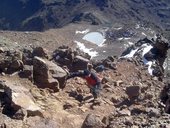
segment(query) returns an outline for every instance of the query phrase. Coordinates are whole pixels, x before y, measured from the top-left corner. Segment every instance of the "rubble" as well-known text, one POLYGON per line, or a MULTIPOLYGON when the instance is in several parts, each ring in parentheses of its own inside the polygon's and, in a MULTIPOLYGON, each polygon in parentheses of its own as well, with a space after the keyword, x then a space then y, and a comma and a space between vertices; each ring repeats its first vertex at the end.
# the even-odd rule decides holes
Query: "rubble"
MULTIPOLYGON (((55 50, 53 53, 53 58, 50 60, 48 52, 42 46, 31 50, 26 49, 19 51, 10 51, 1 49, 0 55, 1 57, 0 64, 1 74, 0 91, 0 111, 5 118, 0 123, 0 127, 9 127, 15 124, 14 122, 18 123, 15 127, 24 127, 28 128, 35 127, 56 127, 61 128, 63 127, 76 128, 80 127, 85 128, 109 128, 130 127, 134 128, 141 127, 168 127, 169 122, 169 118, 170 108, 169 85, 165 86, 164 82, 160 81, 159 77, 150 75, 141 60, 142 56, 136 54, 134 59, 120 58, 114 56, 110 56, 103 60, 98 61, 90 60, 90 57, 86 54, 81 53, 79 50, 70 48, 63 45, 55 50), (89 91, 84 80, 79 78, 70 79, 66 81, 66 79, 70 72, 84 69, 88 67, 89 63, 91 64, 91 71, 95 72, 102 80, 102 90, 100 96, 100 104, 95 104, 93 97, 89 91)), ((145 43, 154 43, 147 39, 143 39, 136 43, 132 49, 145 43)))

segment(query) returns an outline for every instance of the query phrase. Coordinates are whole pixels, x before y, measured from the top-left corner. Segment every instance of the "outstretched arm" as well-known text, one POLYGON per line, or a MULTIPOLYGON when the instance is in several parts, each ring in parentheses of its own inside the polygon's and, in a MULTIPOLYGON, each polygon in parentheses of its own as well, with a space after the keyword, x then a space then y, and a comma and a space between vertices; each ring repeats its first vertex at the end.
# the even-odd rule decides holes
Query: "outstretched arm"
POLYGON ((83 77, 84 75, 84 73, 82 72, 74 72, 70 73, 70 75, 66 78, 69 79, 75 77, 83 77))

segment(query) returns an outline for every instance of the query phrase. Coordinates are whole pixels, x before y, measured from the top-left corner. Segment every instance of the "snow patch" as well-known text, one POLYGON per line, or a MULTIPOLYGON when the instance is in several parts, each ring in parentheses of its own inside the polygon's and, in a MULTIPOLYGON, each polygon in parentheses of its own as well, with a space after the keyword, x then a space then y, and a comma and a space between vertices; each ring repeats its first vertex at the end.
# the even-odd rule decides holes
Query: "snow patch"
POLYGON ((124 56, 122 57, 124 58, 129 58, 133 57, 136 52, 138 49, 134 49, 136 50, 130 50, 132 51, 128 54, 124 56))
POLYGON ((135 29, 136 29, 140 28, 140 25, 138 24, 136 24, 135 29))
POLYGON ((116 27, 113 29, 117 30, 121 30, 123 28, 121 27, 117 27, 116 29, 116 27))
POLYGON ((91 30, 87 29, 83 31, 78 31, 77 29, 75 33, 77 34, 81 33, 79 34, 85 34, 89 32, 91 30))
POLYGON ((88 49, 90 48, 86 48, 84 44, 80 42, 76 41, 74 41, 78 46, 79 49, 84 52, 89 54, 92 58, 98 55, 98 52, 94 51, 90 51, 92 50, 92 48, 88 49))
POLYGON ((130 50, 132 51, 128 54, 120 58, 132 58, 134 55, 138 50, 138 49, 142 48, 143 51, 142 54, 143 59, 142 57, 144 64, 148 66, 148 71, 151 76, 153 71, 152 65, 155 64, 155 61, 147 61, 144 56, 145 54, 151 50, 152 47, 153 49, 153 46, 145 44, 142 45, 142 46, 134 50, 130 50))
POLYGON ((150 51, 151 48, 153 48, 153 46, 145 44, 141 45, 144 47, 142 55, 143 58, 145 54, 150 51))
POLYGON ((147 36, 144 32, 140 33, 145 36, 147 36))
POLYGON ((123 38, 124 40, 128 40, 132 38, 123 38))
POLYGON ((123 38, 119 38, 116 40, 120 41, 124 39, 123 38))
POLYGON ((130 45, 134 45, 132 44, 134 43, 129 41, 128 44, 130 45))

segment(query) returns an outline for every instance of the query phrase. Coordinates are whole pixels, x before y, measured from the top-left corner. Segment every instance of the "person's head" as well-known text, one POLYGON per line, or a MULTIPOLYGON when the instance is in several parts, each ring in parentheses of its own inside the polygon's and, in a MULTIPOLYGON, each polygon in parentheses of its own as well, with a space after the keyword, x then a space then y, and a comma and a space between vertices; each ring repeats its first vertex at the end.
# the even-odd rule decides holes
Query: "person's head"
POLYGON ((90 71, 86 69, 85 71, 84 69, 84 73, 85 77, 90 75, 92 73, 90 71))
POLYGON ((88 63, 87 65, 87 69, 90 70, 92 70, 93 66, 91 63, 88 63))

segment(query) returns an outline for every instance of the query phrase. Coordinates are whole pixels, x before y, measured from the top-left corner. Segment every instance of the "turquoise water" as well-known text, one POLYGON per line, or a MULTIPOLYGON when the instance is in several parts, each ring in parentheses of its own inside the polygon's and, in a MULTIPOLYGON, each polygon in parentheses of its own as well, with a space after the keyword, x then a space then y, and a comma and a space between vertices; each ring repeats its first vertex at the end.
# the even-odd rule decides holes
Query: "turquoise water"
POLYGON ((104 36, 100 33, 98 32, 91 32, 87 34, 83 37, 83 39, 95 44, 98 45, 102 44, 105 40, 104 36))

